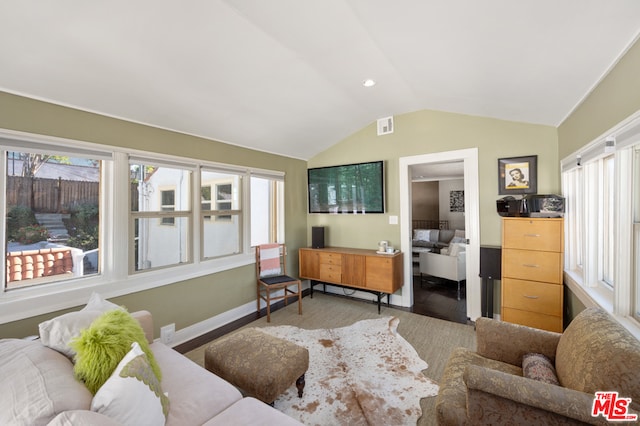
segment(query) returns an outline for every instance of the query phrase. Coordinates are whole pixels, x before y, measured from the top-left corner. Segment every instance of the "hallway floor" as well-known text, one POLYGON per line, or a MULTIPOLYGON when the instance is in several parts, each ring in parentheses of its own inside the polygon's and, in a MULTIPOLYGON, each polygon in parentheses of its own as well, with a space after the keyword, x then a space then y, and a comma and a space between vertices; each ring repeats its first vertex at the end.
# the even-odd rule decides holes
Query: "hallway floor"
POLYGON ((466 301, 466 281, 461 282, 460 296, 460 300, 458 300, 457 282, 431 277, 423 276, 421 284, 421 276, 416 274, 413 278, 414 304, 411 311, 417 314, 433 317, 463 324, 467 324, 466 301))

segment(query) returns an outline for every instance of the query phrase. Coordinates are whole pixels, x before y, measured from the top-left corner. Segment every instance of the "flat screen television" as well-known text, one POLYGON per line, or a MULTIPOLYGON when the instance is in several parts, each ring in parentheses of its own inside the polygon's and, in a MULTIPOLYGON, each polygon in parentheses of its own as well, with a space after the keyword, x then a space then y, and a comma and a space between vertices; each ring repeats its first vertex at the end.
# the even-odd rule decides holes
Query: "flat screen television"
POLYGON ((308 169, 308 199, 309 213, 357 214, 384 213, 385 201, 384 161, 370 162, 308 169))

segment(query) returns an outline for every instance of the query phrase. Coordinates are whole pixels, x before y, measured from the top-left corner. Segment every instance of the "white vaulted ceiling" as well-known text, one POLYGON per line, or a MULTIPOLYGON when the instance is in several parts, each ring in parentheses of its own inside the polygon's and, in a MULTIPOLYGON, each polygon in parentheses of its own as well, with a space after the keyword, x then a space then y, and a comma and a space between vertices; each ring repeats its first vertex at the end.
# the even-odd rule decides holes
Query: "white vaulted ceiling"
POLYGON ((430 109, 557 126, 567 117, 636 39, 640 30, 640 0, 283 0, 58 0, 54 1, 0 0, 0 90, 211 139, 306 160, 379 118, 424 109, 430 109), (370 77, 378 82, 373 88, 366 88, 360 83, 370 77))

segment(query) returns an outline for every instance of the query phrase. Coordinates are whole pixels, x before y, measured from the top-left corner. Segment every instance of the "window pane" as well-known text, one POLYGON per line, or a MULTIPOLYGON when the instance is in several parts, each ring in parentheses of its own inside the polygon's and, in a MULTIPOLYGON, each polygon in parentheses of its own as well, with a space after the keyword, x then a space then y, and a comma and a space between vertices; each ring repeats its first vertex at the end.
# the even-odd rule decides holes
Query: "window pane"
POLYGON ((201 177, 202 257, 204 259, 232 255, 242 252, 242 227, 241 194, 242 176, 237 174, 208 170, 201 170, 201 177))
POLYGON ((134 241, 134 251, 130 256, 133 271, 139 271, 191 262, 192 249, 190 236, 191 230, 191 170, 175 167, 152 165, 141 163, 131 163, 129 167, 131 188, 131 208, 134 227, 130 234, 134 241))
POLYGON ((225 256, 240 253, 242 247, 240 238, 241 234, 240 219, 240 215, 236 214, 231 216, 225 215, 225 220, 216 220, 204 221, 203 228, 203 258, 211 258, 225 256))
POLYGON ((284 241, 284 182, 265 178, 251 177, 251 245, 255 246, 260 244, 284 241))
POLYGON ((189 262, 189 247, 188 243, 189 223, 189 218, 185 217, 170 218, 174 221, 174 226, 158 226, 158 219, 154 218, 141 218, 135 219, 135 228, 136 232, 135 239, 135 270, 138 271, 154 268, 163 267, 189 262))
POLYGON ((7 186, 4 200, 7 213, 6 224, 7 271, 4 281, 6 290, 60 281, 99 273, 99 266, 100 174, 101 161, 57 155, 53 153, 8 152, 6 157, 7 171, 7 186))

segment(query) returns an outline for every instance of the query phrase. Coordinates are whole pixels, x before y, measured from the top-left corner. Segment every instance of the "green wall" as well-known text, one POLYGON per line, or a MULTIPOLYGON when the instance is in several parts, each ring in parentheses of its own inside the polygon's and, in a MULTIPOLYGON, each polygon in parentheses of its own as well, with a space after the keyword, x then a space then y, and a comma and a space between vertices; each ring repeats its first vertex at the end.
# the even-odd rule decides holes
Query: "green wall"
POLYGON ((308 226, 327 226, 327 245, 374 249, 379 240, 388 240, 396 247, 400 246, 400 225, 389 225, 388 215, 399 215, 399 158, 404 157, 478 147, 479 156, 480 220, 481 245, 501 245, 501 226, 500 217, 496 212, 496 200, 501 197, 498 193, 498 158, 538 155, 538 193, 558 193, 560 189, 557 131, 554 127, 508 121, 435 111, 424 110, 394 117, 394 134, 377 136, 375 122, 309 160, 309 167, 315 167, 386 159, 387 170, 386 202, 387 213, 380 215, 339 215, 317 214, 309 215, 308 226))
MULTIPOLYGON (((292 271, 298 270, 297 249, 306 245, 306 162, 304 161, 242 148, 222 143, 84 112, 0 92, 0 128, 79 140, 107 145, 244 166, 276 170, 285 172, 285 226, 286 242, 290 252, 288 269, 292 271)), ((124 305, 131 311, 146 309, 153 313, 157 337, 161 325, 175 322, 178 330, 255 300, 255 268, 250 265, 112 299, 116 303, 124 305)), ((66 311, 61 311, 0 325, 0 337, 20 337, 37 333, 38 323, 66 311)))
MULTIPOLYGON (((558 128, 559 159, 561 160, 572 154, 580 148, 590 143, 640 109, 640 42, 636 42, 610 72, 592 92, 558 128)), ((567 289, 565 296, 566 316, 571 319, 586 307, 571 291, 567 289)))
POLYGON ((558 128, 559 144, 559 156, 561 160, 597 138, 640 109, 640 42, 636 42, 612 70, 592 92, 558 128))

